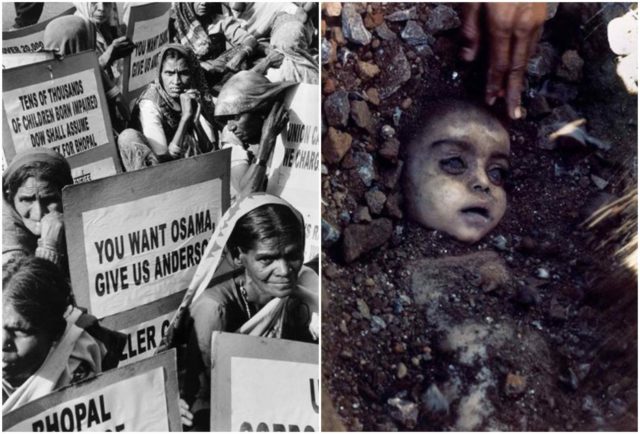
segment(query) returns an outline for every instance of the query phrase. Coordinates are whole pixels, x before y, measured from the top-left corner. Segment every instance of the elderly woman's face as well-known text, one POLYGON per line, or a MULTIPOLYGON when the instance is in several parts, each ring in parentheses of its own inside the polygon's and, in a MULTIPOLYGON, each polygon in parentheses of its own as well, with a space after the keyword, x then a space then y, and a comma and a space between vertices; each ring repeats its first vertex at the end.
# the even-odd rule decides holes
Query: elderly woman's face
POLYGON ((253 249, 246 252, 241 252, 239 258, 245 269, 246 284, 251 284, 262 293, 275 297, 284 297, 290 295, 297 283, 297 278, 303 262, 303 250, 299 242, 295 241, 291 235, 281 235, 274 238, 267 239, 257 242, 253 249))
POLYGON ((162 65, 162 70, 161 74, 162 86, 172 99, 179 99, 181 94, 187 90, 190 86, 192 77, 187 61, 183 58, 178 59, 172 58, 166 58, 162 65))
POLYGON ((34 177, 28 177, 18 189, 14 197, 13 203, 15 209, 21 217, 24 224, 30 232, 39 237, 41 234, 41 220, 44 216, 53 211, 62 212, 61 192, 47 181, 41 180, 34 177))
POLYGON ((2 359, 3 379, 7 380, 12 384, 20 384, 39 369, 46 358, 53 343, 53 339, 51 334, 39 328, 17 312, 11 302, 7 302, 3 296, 3 313, 2 317, 3 323, 2 359))
POLYGON ((506 211, 506 193, 503 186, 509 167, 509 138, 505 130, 495 131, 479 122, 471 121, 461 116, 449 115, 435 121, 421 139, 421 145, 413 148, 410 157, 408 173, 415 190, 408 195, 413 202, 414 218, 420 223, 431 228, 441 230, 464 242, 477 242, 497 225, 506 211))
POLYGON ((90 11, 90 20, 97 24, 102 24, 109 20, 112 12, 113 3, 103 2, 91 2, 90 11))

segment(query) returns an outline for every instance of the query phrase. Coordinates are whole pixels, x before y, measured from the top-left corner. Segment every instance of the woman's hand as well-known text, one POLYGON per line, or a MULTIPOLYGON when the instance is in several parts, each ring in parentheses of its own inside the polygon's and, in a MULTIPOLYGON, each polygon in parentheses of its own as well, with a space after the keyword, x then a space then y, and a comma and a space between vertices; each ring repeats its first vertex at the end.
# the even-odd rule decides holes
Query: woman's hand
POLYGON ((41 232, 39 243, 41 247, 43 247, 55 250, 59 254, 63 253, 62 249, 64 237, 64 227, 63 214, 57 211, 50 211, 40 220, 41 232))
POLYGON ((262 127, 261 144, 265 142, 265 140, 274 141, 286 125, 289 119, 288 111, 285 106, 283 100, 279 100, 274 102, 271 110, 262 127))
POLYGON ((181 397, 179 400, 179 410, 181 418, 181 422, 183 426, 190 427, 193 425, 193 415, 190 411, 189 406, 181 397))
POLYGON ((111 61, 116 60, 130 55, 134 49, 135 45, 130 39, 125 36, 114 39, 110 46, 112 52, 111 61))
POLYGON ((125 36, 117 38, 109 45, 105 51, 100 57, 100 63, 102 67, 106 67, 118 59, 129 56, 135 47, 132 41, 125 36))
POLYGON ((180 100, 182 115, 183 120, 189 120, 193 119, 197 109, 198 101, 200 96, 198 91, 194 89, 189 89, 180 95, 180 100))

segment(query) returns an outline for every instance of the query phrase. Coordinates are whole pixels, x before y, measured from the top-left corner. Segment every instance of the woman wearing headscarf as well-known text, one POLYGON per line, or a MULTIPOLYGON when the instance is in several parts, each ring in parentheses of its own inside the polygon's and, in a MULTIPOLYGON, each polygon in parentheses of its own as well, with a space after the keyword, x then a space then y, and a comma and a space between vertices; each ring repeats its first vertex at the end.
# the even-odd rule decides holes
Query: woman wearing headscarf
POLYGON ((200 62, 204 70, 211 75, 211 80, 219 81, 227 70, 233 72, 240 70, 244 61, 254 54, 258 45, 256 39, 243 28, 224 3, 202 2, 173 2, 173 29, 175 33, 173 40, 192 50, 200 62), (232 49, 226 50, 227 43, 231 45, 232 49))
MULTIPOLYGON (((216 133, 212 125, 214 113, 213 102, 201 69, 192 51, 178 44, 167 44, 160 53, 156 80, 149 85, 137 100, 132 114, 131 125, 133 129, 125 130, 118 139, 121 155, 127 153, 133 145, 149 147, 158 161, 166 161, 206 153, 216 148, 217 142, 216 133)), ((125 166, 125 170, 135 170, 141 167, 129 167, 125 166)))
POLYGON ((98 53, 100 66, 107 71, 112 79, 118 80, 121 66, 115 63, 120 59, 129 55, 135 47, 132 41, 122 34, 122 30, 119 21, 115 3, 107 2, 73 2, 76 9, 75 15, 80 17, 95 27, 96 33, 96 39, 95 48, 98 53))
POLYGON ((76 309, 69 311, 68 307, 70 290, 65 278, 53 264, 40 258, 24 257, 10 262, 3 267, 2 315, 3 327, 2 355, 3 416, 27 403, 63 387, 99 373, 106 367, 103 361, 108 352, 107 347, 77 323, 82 312, 76 309))
POLYGON ((283 102, 286 90, 297 83, 287 82, 273 83, 255 71, 241 71, 230 78, 221 89, 215 108, 215 116, 219 124, 224 125, 220 138, 221 148, 231 148, 231 184, 234 191, 241 197, 255 191, 263 191, 267 164, 275 146, 276 139, 288 121, 288 114, 283 102))
MULTIPOLYGON (((193 326, 187 346, 187 376, 184 399, 191 404, 197 398, 191 409, 195 416, 196 425, 200 425, 198 411, 208 412, 210 381, 211 335, 214 330, 257 336, 317 343, 319 330, 318 317, 318 275, 303 264, 305 229, 303 218, 289 203, 278 197, 264 193, 254 193, 237 202, 223 216, 213 235, 172 324, 180 324, 187 314, 193 326)), ((170 326, 169 341, 174 337, 174 330, 170 326)), ((208 417, 203 418, 208 425, 208 417)))
MULTIPOLYGON (((70 15, 57 18, 50 22, 45 29, 43 37, 44 50, 54 52, 58 58, 88 50, 97 50, 97 37, 96 26, 91 22, 78 16, 70 15)), ((109 66, 102 66, 101 71, 101 76, 114 129, 119 132, 123 129, 129 117, 129 111, 109 66)))
POLYGON ((55 151, 40 148, 18 153, 5 170, 3 176, 3 239, 2 244, 3 264, 15 256, 37 256, 48 260, 66 270, 64 234, 64 226, 62 214, 62 201, 61 190, 65 186, 73 183, 70 167, 65 158, 55 151))

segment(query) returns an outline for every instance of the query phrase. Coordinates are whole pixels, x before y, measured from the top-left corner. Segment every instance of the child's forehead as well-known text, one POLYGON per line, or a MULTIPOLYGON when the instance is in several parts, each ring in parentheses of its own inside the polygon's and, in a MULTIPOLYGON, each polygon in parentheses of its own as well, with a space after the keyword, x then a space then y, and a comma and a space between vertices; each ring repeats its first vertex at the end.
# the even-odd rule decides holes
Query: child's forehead
POLYGON ((497 120, 484 116, 476 116, 472 113, 467 112, 449 113, 431 118, 426 127, 421 138, 424 145, 428 145, 431 151, 439 148, 455 146, 465 150, 501 150, 505 153, 509 153, 509 137, 507 132, 497 120))

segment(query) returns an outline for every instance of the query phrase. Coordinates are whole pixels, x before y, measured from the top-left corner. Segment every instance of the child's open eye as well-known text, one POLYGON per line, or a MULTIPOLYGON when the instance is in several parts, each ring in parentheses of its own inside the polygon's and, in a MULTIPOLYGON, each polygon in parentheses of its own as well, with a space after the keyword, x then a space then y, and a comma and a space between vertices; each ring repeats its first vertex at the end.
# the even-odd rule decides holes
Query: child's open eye
POLYGON ((447 158, 439 161, 439 163, 442 170, 450 174, 461 174, 466 170, 466 165, 463 159, 459 157, 453 157, 447 158))
POLYGON ((488 170, 487 173, 489 178, 492 183, 499 186, 503 185, 507 178, 509 173, 508 169, 500 167, 495 167, 488 170))

